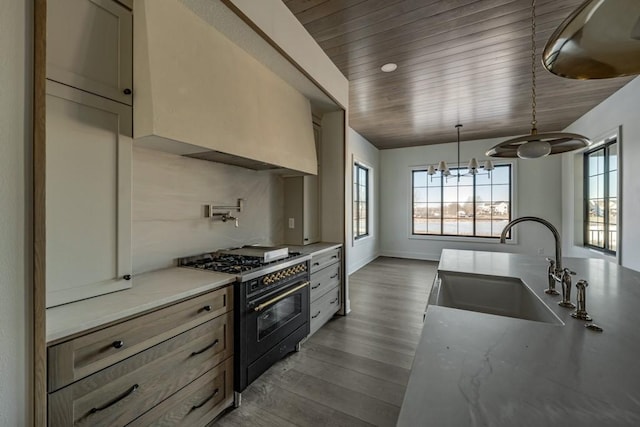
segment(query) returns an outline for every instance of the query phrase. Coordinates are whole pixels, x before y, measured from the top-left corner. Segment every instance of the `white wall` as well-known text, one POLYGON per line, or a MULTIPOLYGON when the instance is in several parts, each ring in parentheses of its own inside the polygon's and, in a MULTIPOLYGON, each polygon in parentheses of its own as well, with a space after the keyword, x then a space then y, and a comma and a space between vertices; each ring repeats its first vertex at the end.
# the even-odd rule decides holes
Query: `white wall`
MULTIPOLYGON (((369 213, 370 236, 354 241, 352 237, 353 233, 353 212, 349 209, 347 225, 346 257, 347 263, 346 269, 348 275, 353 273, 379 256, 379 201, 380 151, 353 129, 349 128, 347 136, 347 159, 352 170, 353 162, 358 161, 370 168, 369 213)), ((353 185, 349 185, 346 197, 350 203, 353 199, 353 185)), ((352 173, 345 178, 353 183, 352 173)))
MULTIPOLYGON (((621 223, 621 233, 619 233, 621 265, 640 271, 640 225, 637 216, 640 211, 640 182, 637 165, 640 160, 640 78, 636 78, 568 127, 566 131, 579 133, 591 138, 596 142, 617 128, 621 128, 620 143, 622 165, 621 170, 621 210, 619 207, 619 216, 621 223)), ((597 252, 585 249, 578 244, 581 239, 579 235, 582 207, 582 195, 580 190, 582 183, 582 177, 575 165, 577 155, 579 164, 582 154, 568 153, 562 157, 563 183, 562 189, 563 199, 563 240, 564 252, 567 256, 586 257, 603 257, 597 252)))
MULTIPOLYGON (((529 253, 538 255, 540 248, 545 255, 554 255, 554 242, 551 232, 538 223, 522 223, 515 227, 517 244, 502 245, 496 240, 466 241, 437 238, 422 239, 410 238, 411 192, 410 167, 437 164, 442 159, 455 166, 456 156, 456 143, 385 150, 381 150, 380 155, 381 182, 380 189, 380 255, 433 260, 438 260, 443 248, 529 253)), ((541 217, 548 220, 560 230, 561 226, 561 159, 558 155, 541 159, 525 160, 511 159, 516 163, 515 192, 515 217, 529 215, 541 217)), ((461 142, 461 162, 465 162, 474 155, 479 161, 486 159, 484 151, 503 140, 503 138, 461 142)))
POLYGON ((133 205, 132 218, 133 272, 139 273, 173 265, 175 258, 193 255, 213 250, 251 244, 271 245, 283 243, 283 183, 281 177, 265 171, 257 171, 135 147, 133 151, 133 205), (234 227, 234 221, 223 223, 218 219, 214 221, 204 217, 203 205, 213 203, 217 205, 234 206, 239 198, 244 198, 243 212, 230 212, 239 219, 239 228, 234 227))
POLYGON ((0 249, 0 426, 26 426, 32 424, 31 408, 32 402, 31 374, 32 358, 32 336, 31 253, 32 249, 30 197, 26 196, 31 193, 31 129, 32 21, 32 2, 16 1, 2 2, 0 17, 0 249))

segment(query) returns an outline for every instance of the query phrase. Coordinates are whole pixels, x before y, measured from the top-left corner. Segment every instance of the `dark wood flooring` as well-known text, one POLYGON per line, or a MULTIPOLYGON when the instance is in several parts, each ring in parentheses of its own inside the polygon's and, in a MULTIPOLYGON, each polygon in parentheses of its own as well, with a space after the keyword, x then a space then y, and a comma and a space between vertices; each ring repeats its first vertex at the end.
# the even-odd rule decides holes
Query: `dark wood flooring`
POLYGON ((260 427, 319 426, 395 426, 422 326, 422 317, 437 265, 433 262, 380 257, 350 276, 351 313, 347 316, 334 318, 303 344, 301 352, 290 355, 273 366, 243 392, 241 407, 226 414, 212 426, 221 427, 255 426, 260 427))

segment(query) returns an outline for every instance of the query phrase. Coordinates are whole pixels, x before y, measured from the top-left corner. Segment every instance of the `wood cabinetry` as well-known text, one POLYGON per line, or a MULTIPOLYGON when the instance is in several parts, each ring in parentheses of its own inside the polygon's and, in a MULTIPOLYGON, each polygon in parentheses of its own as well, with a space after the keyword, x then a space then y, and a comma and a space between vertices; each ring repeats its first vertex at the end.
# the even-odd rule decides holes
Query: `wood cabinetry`
POLYGON ((114 0, 47 0, 46 130, 45 208, 46 224, 46 306, 50 307, 107 293, 129 288, 132 270, 131 255, 131 151, 133 130, 132 121, 132 15, 130 10, 114 0))
POLYGON ((310 335, 312 335, 338 312, 341 306, 342 260, 342 248, 340 247, 312 255, 311 264, 311 276, 310 280, 311 298, 311 305, 310 314, 311 320, 310 331, 310 335))
POLYGON ((70 426, 157 425, 205 425, 224 409, 233 403, 233 287, 228 286, 70 340, 50 346, 48 350, 48 409, 50 426, 70 426))
POLYGON ((133 18, 130 10, 113 0, 47 0, 47 78, 76 88, 130 105, 132 104, 132 80, 133 18))

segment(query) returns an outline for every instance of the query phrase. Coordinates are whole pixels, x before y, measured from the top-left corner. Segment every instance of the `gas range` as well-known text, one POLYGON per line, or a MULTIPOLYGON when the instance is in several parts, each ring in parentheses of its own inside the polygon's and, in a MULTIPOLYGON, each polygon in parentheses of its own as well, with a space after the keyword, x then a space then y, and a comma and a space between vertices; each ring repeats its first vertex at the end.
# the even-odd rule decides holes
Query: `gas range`
POLYGON ((299 349, 300 343, 310 333, 310 262, 311 256, 296 252, 289 252, 287 248, 270 248, 250 246, 236 249, 213 252, 179 259, 178 266, 228 273, 236 275, 236 285, 234 289, 234 388, 237 394, 235 401, 239 401, 239 394, 254 380, 274 363, 290 352, 299 349))
POLYGON ((178 259, 178 266, 226 273, 236 275, 239 281, 243 282, 286 268, 290 266, 310 259, 310 255, 305 255, 299 252, 289 252, 287 248, 273 248, 248 246, 240 248, 216 251, 178 259))

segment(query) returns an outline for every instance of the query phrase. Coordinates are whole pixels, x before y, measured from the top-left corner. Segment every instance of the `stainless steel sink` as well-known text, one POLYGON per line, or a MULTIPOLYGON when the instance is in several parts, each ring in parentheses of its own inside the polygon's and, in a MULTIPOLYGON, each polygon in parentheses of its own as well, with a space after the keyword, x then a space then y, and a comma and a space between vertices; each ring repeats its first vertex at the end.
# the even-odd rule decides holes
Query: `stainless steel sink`
POLYGON ((429 304, 484 313, 561 325, 564 324, 550 308, 520 279, 507 277, 450 272, 439 272, 438 277, 433 286, 429 299, 429 304))

